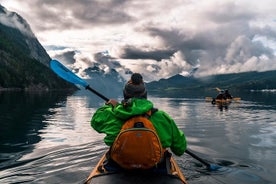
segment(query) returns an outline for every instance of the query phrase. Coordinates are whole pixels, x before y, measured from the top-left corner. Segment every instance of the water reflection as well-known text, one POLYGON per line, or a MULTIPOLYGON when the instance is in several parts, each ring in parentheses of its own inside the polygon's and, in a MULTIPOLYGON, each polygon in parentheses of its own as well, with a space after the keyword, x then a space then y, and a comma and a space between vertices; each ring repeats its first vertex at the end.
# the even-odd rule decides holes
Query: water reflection
MULTIPOLYGON (((66 102, 58 108, 52 108, 49 110, 55 113, 48 117, 46 121, 48 125, 41 133, 43 139, 38 146, 42 147, 45 145, 49 146, 50 145, 54 145, 58 144, 55 142, 62 142, 62 144, 75 145, 91 141, 91 137, 92 133, 95 139, 92 140, 92 141, 96 141, 96 139, 102 139, 102 135, 98 134, 91 129, 90 124, 90 120, 92 116, 96 109, 90 107, 90 103, 96 104, 101 102, 94 99, 83 95, 79 96, 77 93, 72 96, 68 96, 66 102)), ((102 105, 103 103, 102 99, 101 101, 102 105)))
POLYGON ((218 104, 213 104, 217 106, 217 108, 221 111, 227 111, 230 105, 230 103, 225 104, 221 103, 216 103, 218 104))
POLYGON ((0 128, 1 132, 0 147, 0 183, 11 183, 12 181, 34 183, 45 181, 48 183, 58 183, 59 176, 55 177, 51 173, 56 172, 62 174, 62 179, 66 178, 66 173, 71 181, 68 183, 77 183, 81 177, 77 178, 72 182, 72 180, 69 169, 64 173, 64 168, 76 168, 70 171, 76 176, 80 174, 85 178, 86 171, 91 169, 90 162, 84 164, 84 160, 93 160, 93 153, 98 156, 101 152, 106 150, 106 146, 102 144, 102 136, 93 131, 90 125, 90 119, 95 109, 91 108, 89 104, 97 105, 98 101, 88 96, 79 96, 77 91, 75 94, 53 93, 37 93, 7 92, 1 94, 1 105, 0 128), (85 169, 85 173, 74 173, 76 170, 80 171, 85 169), (82 167, 77 166, 82 163, 82 167))
MULTIPOLYGON (((35 183, 45 182, 50 183, 77 183, 86 177, 107 148, 103 142, 104 135, 96 133, 90 126, 90 119, 97 108, 103 104, 103 100, 92 94, 85 94, 77 92, 71 95, 55 93, 30 94, 22 93, 0 93, 1 110, 0 119, 0 183, 24 182, 35 183)), ((207 171, 205 167, 196 160, 187 155, 176 157, 176 159, 187 178, 190 184, 197 183, 271 183, 276 179, 273 173, 275 169, 274 159, 276 155, 275 150, 275 118, 275 105, 269 101, 261 101, 261 98, 272 98, 268 95, 255 95, 256 101, 248 94, 238 95, 243 99, 238 103, 231 103, 227 110, 222 111, 215 105, 205 102, 203 93, 198 93, 171 98, 152 95, 148 98, 154 102, 155 107, 165 111, 173 118, 180 129, 184 131, 187 138, 189 148, 202 158, 210 162, 223 166, 221 170, 214 172, 207 171)))
POLYGON ((53 114, 53 113, 47 109, 56 105, 56 102, 61 102, 66 100, 64 94, 56 94, 44 92, 42 93, 8 92, 1 92, 0 95, 0 133, 0 151, 1 149, 0 161, 7 160, 14 156, 16 157, 19 152, 32 148, 33 144, 37 143, 42 140, 39 135, 39 131, 43 129, 48 125, 45 119, 53 114), (15 155, 10 154, 15 152, 15 155))

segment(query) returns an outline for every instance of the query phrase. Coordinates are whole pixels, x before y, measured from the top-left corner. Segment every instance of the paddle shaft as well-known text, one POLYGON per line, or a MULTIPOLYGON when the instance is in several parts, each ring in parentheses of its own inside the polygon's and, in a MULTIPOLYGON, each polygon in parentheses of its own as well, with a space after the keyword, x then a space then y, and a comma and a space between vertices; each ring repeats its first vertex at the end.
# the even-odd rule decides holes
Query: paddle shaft
POLYGON ((87 88, 84 88, 92 92, 107 102, 108 100, 109 102, 109 98, 106 97, 92 88, 88 85, 88 86, 85 87, 87 88))
POLYGON ((74 73, 64 66, 63 64, 56 60, 51 60, 50 65, 51 68, 58 76, 71 83, 83 86, 86 89, 92 92, 107 102, 109 99, 92 88, 89 85, 86 81, 79 77, 74 73))
POLYGON ((210 164, 206 162, 202 159, 193 153, 191 152, 187 149, 184 151, 191 156, 205 165, 206 165, 209 169, 211 165, 210 164))

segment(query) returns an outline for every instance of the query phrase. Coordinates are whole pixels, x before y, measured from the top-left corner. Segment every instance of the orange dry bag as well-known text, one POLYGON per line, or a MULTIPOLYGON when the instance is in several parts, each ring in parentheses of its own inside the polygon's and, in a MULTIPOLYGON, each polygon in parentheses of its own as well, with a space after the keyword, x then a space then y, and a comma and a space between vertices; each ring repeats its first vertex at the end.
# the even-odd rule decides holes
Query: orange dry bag
MULTIPOLYGON (((160 162, 163 157, 164 151, 162 147, 161 143, 155 129, 153 125, 146 115, 138 115, 140 116, 135 116, 127 120, 122 127, 120 132, 112 145, 110 155, 113 160, 119 164, 122 168, 129 169, 147 169, 151 168, 155 166, 160 162)), ((151 113, 151 111, 148 112, 151 113)))

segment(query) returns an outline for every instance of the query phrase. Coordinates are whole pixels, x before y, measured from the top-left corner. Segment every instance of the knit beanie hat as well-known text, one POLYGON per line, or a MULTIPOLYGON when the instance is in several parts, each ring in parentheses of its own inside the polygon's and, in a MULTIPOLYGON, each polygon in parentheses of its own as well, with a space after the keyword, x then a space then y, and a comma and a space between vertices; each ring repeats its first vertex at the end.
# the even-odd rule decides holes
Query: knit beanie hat
POLYGON ((128 99, 133 97, 142 98, 147 98, 147 93, 144 82, 143 83, 143 79, 141 75, 142 74, 137 73, 133 73, 130 80, 127 82, 125 86, 123 91, 124 97, 124 99, 128 99))

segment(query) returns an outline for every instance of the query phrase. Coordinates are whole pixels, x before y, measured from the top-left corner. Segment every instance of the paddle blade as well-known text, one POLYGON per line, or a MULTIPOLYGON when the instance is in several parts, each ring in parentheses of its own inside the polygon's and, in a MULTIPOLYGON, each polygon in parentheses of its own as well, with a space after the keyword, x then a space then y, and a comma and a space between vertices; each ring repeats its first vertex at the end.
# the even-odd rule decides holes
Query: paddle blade
POLYGON ((206 166, 209 171, 215 171, 219 169, 220 168, 222 167, 212 164, 211 164, 201 158, 189 150, 187 149, 186 148, 185 153, 186 153, 188 154, 200 162, 206 166))
POLYGON ((219 93, 221 90, 221 89, 217 87, 216 88, 216 89, 219 93))
POLYGON ((213 97, 205 97, 205 101, 210 102, 208 101, 213 101, 213 97))
POLYGON ((74 84, 78 84, 84 87, 85 89, 89 84, 87 82, 80 78, 75 74, 72 72, 58 61, 56 60, 51 60, 50 65, 51 69, 59 76, 65 80, 69 82, 74 84))
POLYGON ((208 168, 209 171, 215 171, 221 168, 221 166, 215 165, 214 164, 210 164, 208 168))

